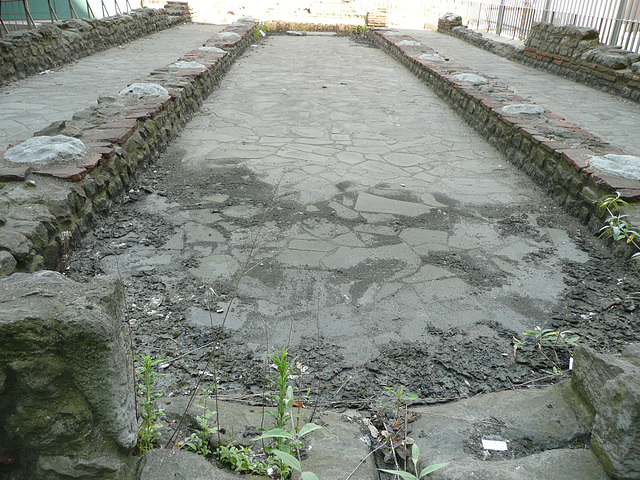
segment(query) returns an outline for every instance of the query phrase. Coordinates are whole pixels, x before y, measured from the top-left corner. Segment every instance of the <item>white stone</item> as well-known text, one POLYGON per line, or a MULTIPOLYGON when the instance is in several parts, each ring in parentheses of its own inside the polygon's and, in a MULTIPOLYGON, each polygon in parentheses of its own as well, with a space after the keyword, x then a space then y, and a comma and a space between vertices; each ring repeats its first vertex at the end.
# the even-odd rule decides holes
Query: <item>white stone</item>
POLYGON ((384 33, 385 36, 400 36, 405 35, 401 32, 393 31, 389 31, 384 33))
POLYGON ((119 92, 119 95, 124 96, 129 95, 138 98, 149 98, 167 95, 169 94, 168 90, 160 85, 152 83, 134 83, 119 92))
POLYGON ((206 68, 204 65, 194 61, 180 61, 170 65, 171 68, 187 69, 191 69, 206 68))
POLYGON ((220 38, 225 41, 233 41, 238 40, 242 37, 238 34, 233 32, 221 32, 217 34, 219 38, 220 38))
POLYGON ((207 51, 219 53, 225 53, 225 50, 221 49, 217 47, 205 46, 201 47, 199 47, 199 50, 202 51, 207 51))
POLYGON ((603 157, 597 156, 590 157, 590 166, 594 167, 602 171, 624 177, 640 180, 640 156, 624 155, 608 154, 603 157))
POLYGON ((407 40, 403 40, 399 42, 398 45, 403 46, 420 46, 420 42, 407 40))
POLYGON ((461 73, 453 76, 453 80, 461 82, 466 82, 475 85, 480 85, 487 84, 490 82, 486 78, 478 75, 467 73, 461 73))
POLYGON ((437 54, 424 54, 417 58, 424 60, 432 61, 437 62, 445 62, 445 59, 441 56, 437 54))
POLYGON ((4 155, 5 160, 15 163, 50 164, 82 161, 87 153, 87 149, 83 142, 75 138, 62 135, 55 136, 41 136, 33 137, 26 141, 18 145, 7 150, 4 155))
POLYGON ((531 115, 536 114, 540 114, 544 113, 545 109, 539 105, 529 104, 512 104, 514 105, 509 105, 502 108, 502 112, 508 114, 527 114, 531 115))

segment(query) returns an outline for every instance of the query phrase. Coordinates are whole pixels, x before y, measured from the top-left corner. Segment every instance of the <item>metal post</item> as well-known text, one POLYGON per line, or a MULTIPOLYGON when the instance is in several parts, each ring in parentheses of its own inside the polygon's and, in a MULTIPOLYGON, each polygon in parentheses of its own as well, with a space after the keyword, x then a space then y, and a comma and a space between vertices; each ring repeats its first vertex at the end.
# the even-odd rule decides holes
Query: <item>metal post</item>
POLYGON ((607 43, 610 45, 617 45, 620 32, 626 10, 627 0, 620 0, 620 2, 617 15, 616 16, 612 30, 607 43))
POLYGON ((546 1, 542 16, 541 21, 545 23, 548 22, 549 17, 549 13, 551 6, 551 1, 553 0, 546 0, 546 1))
POLYGON ((2 19, 1 14, 0 16, 0 38, 5 38, 5 36, 9 33, 7 28, 2 19))
POLYGON ((104 0, 101 0, 102 10, 103 17, 108 17, 109 15, 105 5, 104 0))
POLYGON ((504 1, 506 0, 501 0, 499 5, 497 18, 496 23, 496 35, 500 35, 502 28, 504 16, 505 8, 504 1))
POLYGON ((53 22, 59 20, 55 11, 51 3, 51 0, 47 0, 49 11, 52 24, 53 22))
POLYGON ((70 12, 70 16, 72 19, 75 18, 79 18, 79 17, 73 5, 71 0, 68 0, 68 3, 70 12))
POLYGON ((89 19, 90 18, 95 18, 95 15, 92 9, 90 3, 89 5, 89 0, 86 0, 87 14, 89 19))
POLYGON ((23 7, 25 11, 25 18, 27 22, 27 27, 30 28, 35 28, 35 23, 29 9, 28 4, 28 0, 23 0, 22 3, 23 3, 23 7))

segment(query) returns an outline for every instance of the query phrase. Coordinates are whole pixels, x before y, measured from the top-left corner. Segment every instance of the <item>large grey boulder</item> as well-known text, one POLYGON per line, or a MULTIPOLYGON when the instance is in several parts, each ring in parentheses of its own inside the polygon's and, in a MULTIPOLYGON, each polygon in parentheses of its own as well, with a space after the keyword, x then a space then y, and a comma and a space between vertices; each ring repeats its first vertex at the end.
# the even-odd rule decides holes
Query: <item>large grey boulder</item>
POLYGON ((109 277, 98 277, 88 283, 78 284, 56 272, 42 271, 34 274, 15 274, 0 281, 0 454, 17 459, 11 466, 4 466, 1 473, 9 479, 125 479, 137 437, 137 423, 135 413, 134 377, 129 336, 123 325, 123 292, 121 282, 109 277))

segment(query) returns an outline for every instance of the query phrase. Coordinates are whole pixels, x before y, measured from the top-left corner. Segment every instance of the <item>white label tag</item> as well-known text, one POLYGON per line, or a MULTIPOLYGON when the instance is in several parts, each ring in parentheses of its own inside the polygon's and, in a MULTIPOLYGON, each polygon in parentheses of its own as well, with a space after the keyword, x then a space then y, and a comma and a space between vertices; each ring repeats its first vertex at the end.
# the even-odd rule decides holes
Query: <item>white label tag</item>
POLYGON ((569 363, 569 367, 568 367, 571 372, 573 368, 573 357, 570 357, 569 363))
POLYGON ((503 441, 487 440, 483 439, 482 441, 483 449, 487 450, 506 451, 508 450, 507 443, 503 441))

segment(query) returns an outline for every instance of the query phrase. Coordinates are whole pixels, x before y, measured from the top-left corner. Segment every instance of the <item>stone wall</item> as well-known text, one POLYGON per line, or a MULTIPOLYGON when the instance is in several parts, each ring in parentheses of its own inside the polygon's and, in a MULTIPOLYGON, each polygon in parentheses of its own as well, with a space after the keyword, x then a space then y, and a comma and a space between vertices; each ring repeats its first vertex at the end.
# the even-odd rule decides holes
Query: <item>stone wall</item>
POLYGON ((123 324, 123 288, 121 282, 105 277, 99 277, 86 284, 77 284, 56 272, 45 271, 34 274, 16 274, 0 282, 0 478, 7 480, 113 479, 125 480, 133 462, 132 452, 137 440, 137 425, 134 388, 134 377, 130 338, 123 324))
POLYGON ((546 23, 535 23, 522 49, 485 38, 482 34, 454 24, 444 22, 438 28, 439 32, 450 34, 491 52, 525 64, 550 71, 561 76, 565 76, 579 82, 640 102, 640 55, 632 52, 625 51, 620 48, 599 44, 597 30, 569 26, 557 26, 546 23))
POLYGON ((9 275, 15 271, 31 272, 42 269, 63 269, 65 262, 61 260, 68 246, 91 228, 97 216, 107 214, 116 197, 129 182, 139 165, 155 157, 179 131, 190 116, 201 104, 236 58, 251 44, 257 32, 254 19, 244 19, 219 33, 199 49, 189 52, 177 61, 138 80, 143 86, 155 85, 155 94, 139 97, 124 92, 119 96, 98 98, 98 105, 75 113, 73 119, 53 124, 38 134, 46 136, 59 136, 79 139, 89 151, 81 158, 49 163, 29 163, 26 159, 14 158, 12 148, 0 153, 0 236, 0 276, 9 275))
POLYGON ((0 41, 0 85, 47 70, 83 57, 190 20, 189 8, 186 4, 178 2, 169 2, 164 9, 150 9, 146 8, 135 10, 127 14, 99 19, 71 19, 43 25, 36 29, 12 33, 0 41))
POLYGON ((595 30, 570 26, 556 26, 546 23, 536 23, 533 27, 526 41, 523 54, 525 63, 545 68, 584 83, 595 85, 608 91, 612 91, 635 101, 640 101, 640 54, 625 51, 620 48, 603 45, 598 42, 598 32, 595 30))
POLYGON ((454 28, 462 26, 462 17, 458 15, 451 13, 447 13, 438 19, 438 31, 446 31, 451 30, 454 28))
MULTIPOLYGON (((622 197, 631 203, 631 223, 638 224, 640 217, 640 181, 609 174, 590 165, 601 158, 614 159, 626 153, 561 117, 517 95, 500 83, 483 77, 469 68, 443 58, 431 48, 400 32, 388 30, 375 30, 368 33, 369 39, 396 58, 445 99, 470 124, 492 144, 502 151, 510 161, 521 168, 571 213, 587 223, 593 221, 594 228, 601 226, 602 214, 596 201, 619 190, 622 197)), ((630 248, 624 255, 632 254, 630 248)))

